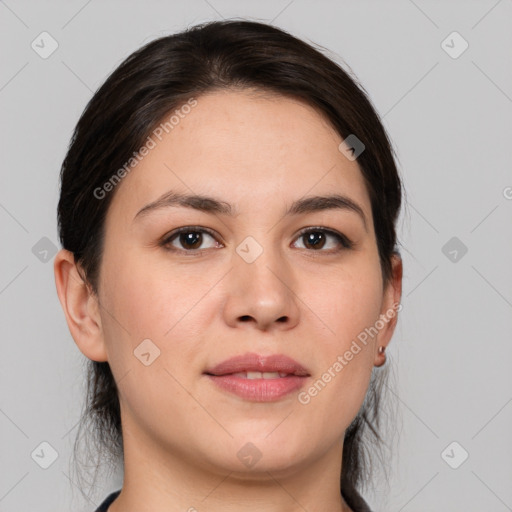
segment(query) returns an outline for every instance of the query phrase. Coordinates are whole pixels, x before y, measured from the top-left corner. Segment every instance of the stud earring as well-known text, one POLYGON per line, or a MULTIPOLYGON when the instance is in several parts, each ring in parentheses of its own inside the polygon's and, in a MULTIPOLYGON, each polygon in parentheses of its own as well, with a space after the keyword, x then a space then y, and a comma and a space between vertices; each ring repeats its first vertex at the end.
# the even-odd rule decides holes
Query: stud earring
POLYGON ((374 366, 379 367, 384 365, 386 361, 385 346, 379 346, 378 350, 378 354, 382 356, 383 356, 383 360, 379 364, 375 364, 374 366))

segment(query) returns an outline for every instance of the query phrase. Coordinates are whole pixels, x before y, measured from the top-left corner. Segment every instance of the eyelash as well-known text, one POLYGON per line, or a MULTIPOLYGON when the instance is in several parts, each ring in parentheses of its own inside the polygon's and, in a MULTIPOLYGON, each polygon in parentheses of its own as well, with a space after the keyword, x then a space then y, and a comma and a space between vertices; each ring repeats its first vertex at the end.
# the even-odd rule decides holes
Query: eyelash
MULTIPOLYGON (((176 229, 163 239, 159 245, 171 252, 175 252, 188 253, 189 256, 198 255, 210 249, 179 249, 171 245, 172 240, 182 233, 206 233, 216 240, 216 235, 212 230, 196 226, 186 226, 181 228, 176 229)), ((319 253, 323 252, 329 254, 337 253, 348 249, 352 249, 354 244, 344 235, 332 230, 320 227, 310 227, 302 230, 298 235, 296 239, 298 239, 312 232, 317 233, 321 233, 332 236, 341 244, 342 248, 327 250, 323 250, 305 249, 310 252, 319 253)))

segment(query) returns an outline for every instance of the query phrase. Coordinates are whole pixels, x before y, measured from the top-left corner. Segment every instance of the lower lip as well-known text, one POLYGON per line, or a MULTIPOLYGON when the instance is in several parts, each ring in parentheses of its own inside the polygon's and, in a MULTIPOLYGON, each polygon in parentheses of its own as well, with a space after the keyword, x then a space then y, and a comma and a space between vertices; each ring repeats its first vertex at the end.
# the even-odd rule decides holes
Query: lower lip
POLYGON ((300 389, 304 384, 307 378, 306 376, 292 376, 270 379, 249 379, 235 376, 230 374, 219 376, 207 375, 217 386, 234 394, 244 399, 257 402, 269 402, 276 401, 289 394, 300 389))

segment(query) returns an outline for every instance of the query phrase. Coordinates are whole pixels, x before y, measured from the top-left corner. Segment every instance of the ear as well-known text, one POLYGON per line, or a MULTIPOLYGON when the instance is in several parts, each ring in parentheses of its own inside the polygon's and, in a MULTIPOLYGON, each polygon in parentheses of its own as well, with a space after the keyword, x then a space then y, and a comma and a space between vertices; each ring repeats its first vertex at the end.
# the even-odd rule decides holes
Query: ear
POLYGON ((80 351, 91 360, 103 362, 108 360, 103 334, 99 309, 99 300, 90 287, 81 277, 72 252, 62 249, 56 255, 54 261, 54 270, 57 293, 71 334, 80 351))
POLYGON ((380 346, 386 348, 390 342, 396 326, 398 318, 398 313, 402 307, 400 303, 402 292, 402 284, 403 268, 401 256, 397 251, 392 255, 392 274, 384 289, 382 305, 380 316, 385 325, 379 331, 374 349, 375 349, 375 366, 381 366, 385 361, 385 354, 377 352, 380 346))

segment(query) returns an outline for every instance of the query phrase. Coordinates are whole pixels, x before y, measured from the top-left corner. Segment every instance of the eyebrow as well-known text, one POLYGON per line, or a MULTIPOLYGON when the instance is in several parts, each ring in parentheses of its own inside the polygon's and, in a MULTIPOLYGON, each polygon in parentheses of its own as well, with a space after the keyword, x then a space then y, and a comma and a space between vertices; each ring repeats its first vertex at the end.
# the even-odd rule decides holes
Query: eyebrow
MULTIPOLYGON (((237 209, 227 202, 206 195, 186 194, 170 191, 148 204, 138 211, 134 218, 134 221, 160 209, 171 207, 183 207, 190 208, 209 213, 226 215, 233 217, 239 214, 237 209)), ((340 194, 321 195, 305 197, 295 201, 286 212, 284 217, 335 209, 355 212, 362 220, 367 231, 367 221, 362 207, 357 203, 348 197, 340 194)))

